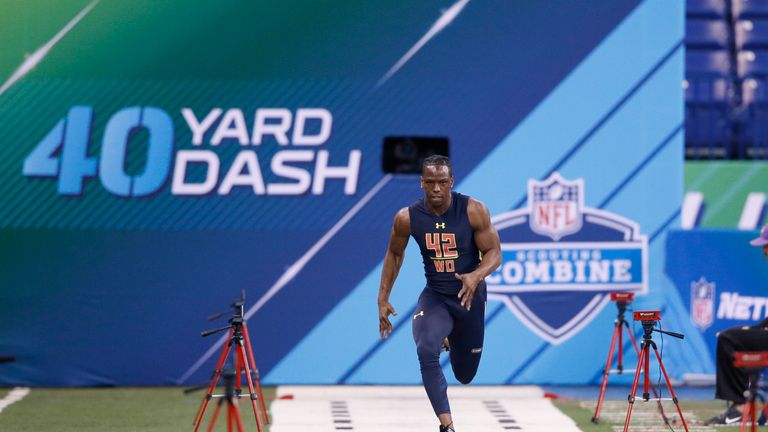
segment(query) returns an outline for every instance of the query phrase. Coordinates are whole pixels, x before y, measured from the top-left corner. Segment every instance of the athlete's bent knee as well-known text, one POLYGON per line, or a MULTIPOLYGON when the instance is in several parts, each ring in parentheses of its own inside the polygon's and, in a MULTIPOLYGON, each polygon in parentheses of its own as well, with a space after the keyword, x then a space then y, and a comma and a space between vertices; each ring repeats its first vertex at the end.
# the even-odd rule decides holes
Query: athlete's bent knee
POLYGON ((453 372, 455 377, 460 383, 465 385, 471 383, 476 374, 476 370, 475 372, 465 374, 453 372))

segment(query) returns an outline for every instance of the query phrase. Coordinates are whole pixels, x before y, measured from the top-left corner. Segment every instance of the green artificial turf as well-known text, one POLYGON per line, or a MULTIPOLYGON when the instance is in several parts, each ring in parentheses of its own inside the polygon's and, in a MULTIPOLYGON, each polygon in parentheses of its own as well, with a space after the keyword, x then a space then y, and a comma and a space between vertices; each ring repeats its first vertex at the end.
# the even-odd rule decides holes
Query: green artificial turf
MULTIPOLYGON (((47 431, 68 432, 113 431, 139 431, 156 432, 193 430, 192 423, 204 391, 184 394, 181 387, 143 388, 33 389, 26 398, 8 407, 0 413, 0 431, 47 431)), ((608 432, 618 425, 603 418, 598 426, 590 422, 594 412, 584 406, 584 401, 569 399, 554 400, 554 405, 575 421, 579 428, 585 432, 608 432)), ((721 413, 724 408, 723 401, 686 401, 682 404, 684 411, 694 413, 696 418, 688 420, 690 426, 700 426, 704 420, 721 413)), ((246 400, 241 400, 242 416, 246 431, 257 431, 253 415, 246 400)), ((263 387, 267 407, 271 405, 275 392, 273 387, 263 387)), ((200 430, 206 431, 214 406, 212 401, 200 430)), ((216 431, 226 431, 226 422, 222 416, 217 423, 216 431)), ((739 427, 722 427, 713 429, 718 432, 737 432, 739 427)), ((6 395, 9 389, 0 389, 0 398, 6 395)), ((760 427, 757 431, 768 432, 768 427, 760 427)), ((264 424, 263 431, 268 432, 270 428, 264 424)), ((674 430, 684 430, 678 424, 674 430)), ((639 430, 635 426, 630 430, 639 430)))
MULTIPOLYGON (((193 430, 192 424, 204 391, 185 395, 182 388, 153 388, 33 389, 27 397, 5 409, 0 415, 0 431, 43 431, 72 432, 107 431, 134 431, 155 432, 193 430)), ((242 415, 246 431, 256 431, 254 417, 245 400, 241 400, 242 415)), ((200 429, 204 431, 214 407, 213 400, 206 411, 206 417, 200 429)), ((215 430, 227 430, 223 410, 215 430)), ((274 388, 264 388, 265 400, 270 403, 274 395, 274 388)), ((0 395, 4 396, 8 390, 1 390, 0 395)))

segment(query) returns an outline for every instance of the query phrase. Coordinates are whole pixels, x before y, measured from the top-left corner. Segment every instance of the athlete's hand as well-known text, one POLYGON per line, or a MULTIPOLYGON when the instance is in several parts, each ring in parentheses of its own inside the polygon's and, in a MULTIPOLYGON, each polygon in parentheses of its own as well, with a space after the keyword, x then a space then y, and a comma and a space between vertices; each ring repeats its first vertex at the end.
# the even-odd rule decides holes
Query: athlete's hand
POLYGON ((458 294, 458 298, 461 299, 461 306, 466 308, 469 312, 471 308, 472 302, 477 286, 481 280, 472 273, 463 274, 455 273, 455 278, 462 281, 462 288, 458 294))
POLYGON ((391 323, 388 317, 391 313, 393 316, 397 316, 397 313, 392 306, 388 301, 379 301, 378 305, 379 309, 379 323, 380 337, 385 340, 391 333, 393 328, 391 323))

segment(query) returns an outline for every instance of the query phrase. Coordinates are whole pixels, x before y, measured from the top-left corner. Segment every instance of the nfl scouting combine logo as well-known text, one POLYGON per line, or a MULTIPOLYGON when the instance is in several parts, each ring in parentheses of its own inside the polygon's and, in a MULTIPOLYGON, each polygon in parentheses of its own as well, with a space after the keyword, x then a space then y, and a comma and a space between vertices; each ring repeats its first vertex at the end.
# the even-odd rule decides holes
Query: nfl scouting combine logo
POLYGON ((714 319, 714 308, 715 286, 715 282, 708 282, 703 276, 697 281, 691 282, 691 319, 693 323, 703 330, 711 326, 714 319))
POLYGON ((486 278, 489 300, 501 301, 529 328, 543 339, 553 344, 559 344, 576 334, 598 314, 609 300, 607 293, 614 291, 630 291, 640 294, 647 293, 647 237, 641 234, 638 224, 616 214, 597 209, 584 207, 585 186, 582 179, 570 181, 563 178, 556 172, 544 181, 528 180, 528 208, 508 212, 494 217, 492 221, 501 239, 502 265, 486 278))

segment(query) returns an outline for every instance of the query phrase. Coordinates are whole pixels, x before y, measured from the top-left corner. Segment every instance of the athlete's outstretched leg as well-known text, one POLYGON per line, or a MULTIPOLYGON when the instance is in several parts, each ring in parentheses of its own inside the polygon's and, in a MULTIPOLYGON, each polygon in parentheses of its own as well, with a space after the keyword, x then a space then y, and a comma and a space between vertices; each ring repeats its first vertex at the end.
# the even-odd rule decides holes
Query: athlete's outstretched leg
POLYGON ((447 384, 439 362, 439 356, 444 338, 451 332, 453 324, 451 316, 445 307, 442 296, 426 288, 421 295, 413 317, 413 335, 417 350, 423 382, 428 397, 437 416, 450 413, 450 408, 447 396, 447 384))
POLYGON ((472 306, 469 312, 456 301, 456 307, 451 307, 451 314, 454 319, 453 330, 449 336, 451 365, 456 379, 463 384, 469 384, 475 376, 479 365, 483 346, 484 334, 485 302, 485 288, 481 286, 473 299, 472 306))

